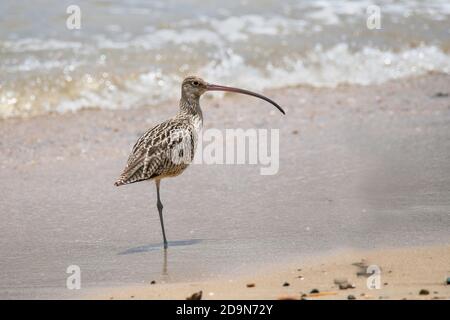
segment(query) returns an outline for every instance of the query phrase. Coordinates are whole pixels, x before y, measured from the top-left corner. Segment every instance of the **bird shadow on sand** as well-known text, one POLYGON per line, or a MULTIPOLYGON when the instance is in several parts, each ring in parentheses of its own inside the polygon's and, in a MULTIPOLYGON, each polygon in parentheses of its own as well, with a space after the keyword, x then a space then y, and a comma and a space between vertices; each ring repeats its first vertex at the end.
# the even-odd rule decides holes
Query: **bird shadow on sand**
MULTIPOLYGON (((153 243, 155 244, 150 244, 136 247, 130 248, 124 251, 118 253, 118 255, 125 255, 139 253, 148 252, 162 249, 163 247, 163 243, 153 243)), ((193 245, 200 243, 204 240, 200 239, 191 239, 189 240, 181 240, 169 241, 168 244, 169 248, 168 248, 170 251, 170 247, 186 246, 193 245)))

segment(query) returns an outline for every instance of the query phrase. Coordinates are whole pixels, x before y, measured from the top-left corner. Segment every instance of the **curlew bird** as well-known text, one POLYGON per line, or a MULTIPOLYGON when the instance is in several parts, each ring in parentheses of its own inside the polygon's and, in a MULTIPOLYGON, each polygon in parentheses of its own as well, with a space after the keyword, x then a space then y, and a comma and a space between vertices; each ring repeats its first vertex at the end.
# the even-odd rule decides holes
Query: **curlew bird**
POLYGON ((246 90, 207 83, 201 78, 191 76, 184 79, 181 90, 181 98, 177 115, 170 119, 157 125, 146 132, 139 138, 133 147, 126 166, 123 172, 114 185, 118 186, 146 180, 154 180, 156 184, 157 200, 157 207, 161 225, 165 250, 168 246, 163 221, 163 206, 160 197, 160 183, 162 178, 174 177, 182 173, 193 159, 197 142, 197 137, 201 129, 203 120, 199 100, 202 94, 208 91, 223 91, 239 93, 253 96, 264 100, 274 105, 281 113, 286 114, 279 105, 270 99, 260 94, 246 90))

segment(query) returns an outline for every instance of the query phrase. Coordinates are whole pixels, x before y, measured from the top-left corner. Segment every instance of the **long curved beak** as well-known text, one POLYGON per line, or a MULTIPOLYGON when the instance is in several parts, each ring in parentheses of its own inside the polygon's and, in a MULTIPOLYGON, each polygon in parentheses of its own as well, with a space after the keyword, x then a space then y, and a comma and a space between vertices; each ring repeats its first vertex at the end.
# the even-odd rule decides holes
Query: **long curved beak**
POLYGON ((281 113, 285 114, 285 112, 277 103, 270 99, 260 94, 256 93, 246 90, 237 88, 218 85, 212 84, 207 84, 207 91, 221 91, 232 92, 249 95, 252 96, 259 98, 268 102, 275 106, 281 113))

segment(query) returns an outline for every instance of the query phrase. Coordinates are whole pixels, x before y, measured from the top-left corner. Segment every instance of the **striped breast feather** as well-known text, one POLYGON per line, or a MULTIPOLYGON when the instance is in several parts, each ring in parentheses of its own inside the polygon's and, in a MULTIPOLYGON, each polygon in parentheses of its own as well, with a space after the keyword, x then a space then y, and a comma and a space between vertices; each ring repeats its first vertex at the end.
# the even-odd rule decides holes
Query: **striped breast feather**
POLYGON ((160 124, 149 130, 140 137, 134 146, 128 160, 127 165, 120 177, 115 183, 116 186, 132 183, 153 178, 163 174, 173 166, 172 155, 173 148, 182 142, 186 135, 191 135, 192 129, 188 123, 171 120, 169 120, 160 124))

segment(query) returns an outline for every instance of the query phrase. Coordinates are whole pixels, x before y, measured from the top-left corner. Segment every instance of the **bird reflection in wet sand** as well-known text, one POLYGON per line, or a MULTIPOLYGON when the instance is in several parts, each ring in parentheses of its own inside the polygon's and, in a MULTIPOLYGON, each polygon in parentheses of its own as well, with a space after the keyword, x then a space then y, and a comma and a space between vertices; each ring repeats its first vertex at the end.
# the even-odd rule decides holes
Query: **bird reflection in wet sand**
POLYGON ((163 261, 162 276, 163 278, 167 278, 163 280, 168 280, 168 279, 168 255, 167 250, 164 250, 163 253, 163 261))

